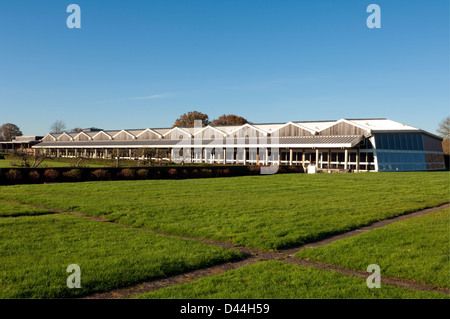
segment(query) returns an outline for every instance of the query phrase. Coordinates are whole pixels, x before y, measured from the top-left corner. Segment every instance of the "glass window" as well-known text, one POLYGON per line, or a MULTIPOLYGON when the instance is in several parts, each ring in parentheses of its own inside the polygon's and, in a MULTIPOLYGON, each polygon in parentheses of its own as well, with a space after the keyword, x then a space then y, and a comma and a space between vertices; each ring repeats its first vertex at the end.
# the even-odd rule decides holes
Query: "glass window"
POLYGON ((386 163, 391 163, 392 161, 391 155, 393 154, 390 153, 385 153, 385 157, 384 158, 386 163))
POLYGON ((407 150, 407 142, 406 135, 404 134, 400 134, 400 140, 401 150, 407 150))
POLYGON ((420 150, 418 140, 418 134, 413 134, 412 137, 413 146, 413 150, 420 150))
POLYGON ((375 140, 376 148, 379 149, 383 149, 383 146, 382 135, 375 135, 375 140))
POLYGON ((413 147, 412 136, 413 135, 409 134, 404 135, 406 136, 406 144, 407 148, 405 149, 409 150, 413 150, 413 147))
POLYGON ((395 147, 394 136, 392 135, 387 135, 388 141, 388 149, 395 149, 395 147))
POLYGON ((400 140, 399 135, 398 134, 394 134, 394 148, 392 149, 401 149, 400 140))
POLYGON ((366 154, 368 153, 362 152, 360 154, 360 162, 366 162, 366 156, 367 158, 366 154))
POLYGON ((422 134, 417 134, 418 150, 422 150, 424 149, 423 146, 422 134))
POLYGON ((385 162, 384 157, 384 153, 382 152, 377 152, 377 156, 378 160, 379 163, 383 163, 385 162))

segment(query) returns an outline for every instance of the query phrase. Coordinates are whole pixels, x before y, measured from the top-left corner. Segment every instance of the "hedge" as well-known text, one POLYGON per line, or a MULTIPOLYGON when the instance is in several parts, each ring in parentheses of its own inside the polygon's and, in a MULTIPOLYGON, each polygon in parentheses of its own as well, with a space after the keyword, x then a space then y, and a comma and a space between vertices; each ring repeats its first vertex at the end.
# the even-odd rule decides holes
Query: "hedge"
MULTIPOLYGON (((132 180, 155 179, 179 179, 202 178, 225 177, 255 175, 260 174, 260 166, 249 166, 237 165, 231 166, 219 165, 217 166, 166 166, 141 168, 143 167, 121 168, 114 167, 98 168, 87 167, 79 168, 62 167, 60 168, 0 168, 0 185, 29 184, 64 182, 98 181, 113 180, 132 180)), ((280 166, 277 173, 303 173, 303 168, 296 166, 280 166)))

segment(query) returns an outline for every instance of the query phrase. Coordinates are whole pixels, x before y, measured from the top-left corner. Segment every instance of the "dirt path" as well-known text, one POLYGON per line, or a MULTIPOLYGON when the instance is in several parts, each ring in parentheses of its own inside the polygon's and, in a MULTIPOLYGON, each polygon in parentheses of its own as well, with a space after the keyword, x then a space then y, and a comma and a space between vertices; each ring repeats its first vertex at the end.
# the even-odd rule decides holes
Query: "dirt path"
MULTIPOLYGON (((127 298, 139 294, 152 291, 182 283, 196 280, 201 278, 218 274, 262 261, 275 260, 279 260, 303 266, 312 267, 319 269, 338 272, 344 275, 363 278, 367 278, 368 273, 366 272, 349 269, 338 266, 293 257, 297 252, 303 249, 324 246, 340 239, 347 238, 400 221, 432 213, 442 209, 450 207, 450 203, 410 213, 373 223, 373 224, 340 234, 328 237, 318 241, 302 245, 297 247, 270 252, 252 248, 235 246, 231 243, 191 237, 174 235, 154 230, 126 225, 110 221, 102 217, 91 216, 75 212, 69 212, 53 208, 31 204, 26 204, 10 200, 0 199, 4 201, 52 211, 61 214, 68 214, 94 220, 118 225, 124 227, 142 230, 170 237, 199 241, 221 247, 235 250, 244 254, 244 259, 238 261, 221 264, 206 268, 164 278, 140 283, 132 286, 119 288, 107 292, 99 293, 84 297, 88 299, 114 299, 127 298)), ((382 276, 382 284, 423 291, 432 291, 450 294, 450 289, 437 287, 410 280, 382 276)))

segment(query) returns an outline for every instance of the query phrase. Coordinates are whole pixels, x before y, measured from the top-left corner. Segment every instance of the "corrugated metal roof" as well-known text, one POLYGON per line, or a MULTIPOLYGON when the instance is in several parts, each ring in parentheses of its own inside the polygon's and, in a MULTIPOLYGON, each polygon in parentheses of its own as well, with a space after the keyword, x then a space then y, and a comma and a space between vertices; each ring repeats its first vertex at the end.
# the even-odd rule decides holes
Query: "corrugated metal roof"
POLYGON ((324 145, 331 145, 352 147, 361 141, 363 137, 361 134, 357 136, 309 136, 301 137, 263 138, 262 139, 250 138, 219 139, 211 140, 203 140, 201 144, 194 144, 194 140, 170 140, 166 139, 156 140, 125 140, 121 141, 117 140, 107 141, 85 141, 43 142, 37 145, 37 147, 47 147, 81 148, 104 147, 110 148, 119 147, 136 147, 140 146, 151 147, 170 147, 188 145, 203 145, 233 147, 233 145, 265 145, 269 144, 274 145, 304 145, 310 147, 320 147, 324 145))

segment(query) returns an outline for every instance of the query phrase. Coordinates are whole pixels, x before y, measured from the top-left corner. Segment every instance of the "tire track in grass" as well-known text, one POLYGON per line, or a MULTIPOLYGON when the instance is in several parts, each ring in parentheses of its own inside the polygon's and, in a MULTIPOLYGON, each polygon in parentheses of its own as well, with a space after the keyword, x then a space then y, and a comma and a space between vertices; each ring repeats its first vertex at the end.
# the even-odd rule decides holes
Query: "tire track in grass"
POLYGON ((293 255, 301 250, 309 248, 313 248, 323 246, 344 238, 352 237, 371 230, 386 226, 392 223, 409 219, 421 216, 441 210, 446 208, 450 208, 450 203, 446 203, 441 205, 425 209, 391 218, 382 220, 369 225, 354 230, 339 234, 328 237, 315 242, 309 243, 293 248, 285 249, 281 249, 277 251, 283 252, 289 255, 293 255))
MULTIPOLYGON (((225 248, 236 250, 244 254, 243 259, 233 262, 229 262, 197 270, 160 279, 144 282, 131 286, 114 289, 108 292, 98 293, 83 298, 90 299, 114 299, 127 298, 139 294, 156 290, 185 282, 193 281, 197 279, 222 273, 261 261, 278 260, 302 266, 311 267, 323 270, 331 271, 335 271, 348 276, 367 278, 369 273, 346 268, 334 265, 293 257, 297 252, 303 249, 324 246, 337 240, 350 237, 400 221, 432 213, 442 209, 450 207, 450 203, 445 204, 429 208, 387 219, 350 231, 340 234, 331 236, 318 241, 298 246, 294 248, 282 249, 272 252, 268 252, 258 249, 239 246, 235 246, 231 243, 201 238, 195 238, 184 236, 174 235, 149 229, 126 225, 111 221, 102 217, 91 216, 75 212, 70 212, 38 205, 22 203, 10 200, 0 199, 4 201, 52 211, 56 213, 73 215, 99 221, 118 225, 123 227, 142 230, 170 237, 200 241, 209 244, 225 248)), ((446 294, 450 294, 450 289, 429 285, 412 280, 381 276, 381 283, 398 287, 431 292, 438 292, 446 294)))

